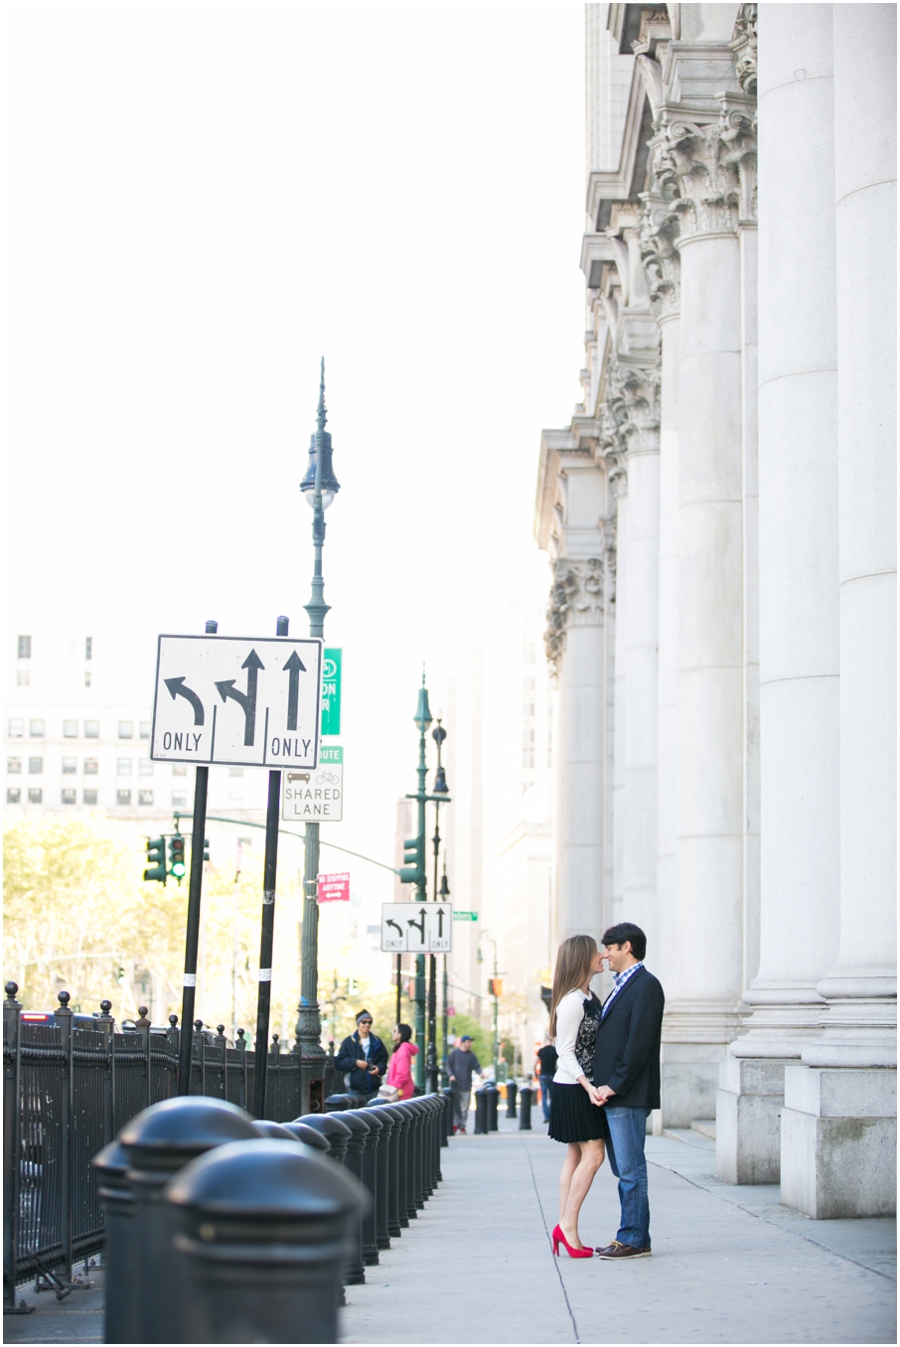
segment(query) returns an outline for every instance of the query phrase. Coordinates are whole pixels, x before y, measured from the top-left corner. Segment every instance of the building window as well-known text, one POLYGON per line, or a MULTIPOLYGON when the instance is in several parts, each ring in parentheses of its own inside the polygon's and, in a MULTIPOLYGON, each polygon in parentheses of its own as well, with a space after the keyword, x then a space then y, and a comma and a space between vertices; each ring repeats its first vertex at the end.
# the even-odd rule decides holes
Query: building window
POLYGON ((99 738, 100 732, 99 721, 95 720, 86 720, 84 723, 84 734, 86 738, 99 738))
POLYGON ((87 758, 84 760, 83 771, 85 775, 97 775, 99 772, 99 760, 95 758, 87 758))
POLYGON ((120 807, 130 807, 132 792, 128 789, 118 789, 116 793, 116 804, 120 807))
POLYGON ((69 738, 78 738, 78 720, 64 720, 63 725, 63 736, 69 738))
POLYGON ((187 795, 182 792, 172 792, 172 807, 187 807, 187 795))
POLYGON ((21 634, 18 638, 18 658, 27 660, 31 659, 31 636, 21 634))
POLYGON ((29 728, 30 737, 44 737, 45 731, 45 723, 43 719, 31 719, 29 728))
POLYGON ((83 801, 84 805, 91 805, 96 806, 98 802, 98 791, 95 789, 87 789, 83 791, 83 801))
POLYGON ((92 676, 91 671, 86 671, 84 675, 84 685, 86 688, 90 688, 92 684, 92 676))
POLYGON ((118 737, 121 739, 129 739, 133 738, 134 732, 134 725, 132 721, 120 721, 118 724, 118 737))
POLYGON ((22 687, 30 687, 30 669, 24 668, 19 668, 17 671, 17 686, 22 687))
POLYGON ((244 769, 240 766, 229 766, 229 776, 235 778, 239 778, 244 776, 244 769))
POLYGON ((154 772, 154 766, 152 761, 148 759, 138 759, 138 773, 141 775, 152 776, 154 772))
POLYGON ((61 800, 63 805, 76 805, 76 790, 73 788, 63 788, 61 792, 61 800))
POLYGON ((172 775, 176 777, 187 777, 187 764, 174 764, 172 768, 172 775))
POLYGON ((24 731, 24 721, 20 719, 10 719, 8 722, 8 737, 13 738, 19 738, 23 737, 24 731))
POLYGON ((33 787, 28 789, 28 802, 34 804, 42 804, 42 789, 33 787))
POLYGON ((7 804, 19 804, 21 800, 21 792, 20 788, 16 787, 7 789, 6 798, 7 804))
POLYGON ((142 806, 153 806, 153 791, 151 790, 143 789, 138 791, 138 803, 142 806))
POLYGON ((21 757, 9 757, 7 760, 7 772, 10 774, 21 774, 22 770, 22 761, 21 757))
POLYGON ((88 661, 92 660, 92 637, 88 636, 85 640, 85 660, 88 661))
POLYGON ((151 731, 151 721, 139 721, 139 737, 142 739, 149 739, 151 731))
POLYGON ((63 757, 62 762, 62 774, 76 774, 77 770, 77 759, 74 757, 63 757))
POLYGON ((133 766, 131 758, 119 758, 117 761, 117 775, 122 776, 127 776, 132 774, 133 766))
POLYGON ((43 757, 30 757, 28 769, 30 774, 42 774, 43 770, 43 757))

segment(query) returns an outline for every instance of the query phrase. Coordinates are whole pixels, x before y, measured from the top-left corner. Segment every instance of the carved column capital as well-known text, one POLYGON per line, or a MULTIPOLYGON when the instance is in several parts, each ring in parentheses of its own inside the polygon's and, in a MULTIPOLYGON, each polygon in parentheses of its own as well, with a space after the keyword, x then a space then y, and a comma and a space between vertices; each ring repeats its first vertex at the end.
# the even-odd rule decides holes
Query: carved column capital
POLYGON ((545 635, 545 648, 548 661, 555 672, 565 647, 566 631, 573 626, 602 625, 604 612, 604 560, 598 556, 584 559, 559 559, 553 563, 553 582, 551 586, 545 635))
POLYGON ((614 497, 622 496, 627 489, 627 459, 636 454, 658 453, 660 441, 660 395, 661 373, 658 362, 649 367, 612 358, 607 368, 607 401, 601 406, 600 425, 600 450, 608 465, 610 489, 614 497))
POLYGON ((680 223, 679 238, 681 243, 698 234, 735 231, 740 223, 754 222, 756 217, 756 158, 757 148, 755 119, 748 101, 735 95, 722 95, 718 122, 688 121, 664 112, 649 143, 654 176, 662 197, 669 199, 680 223))
POLYGON ((745 94, 756 95, 757 89, 757 4, 744 3, 740 5, 735 25, 733 40, 729 45, 734 54, 735 72, 741 88, 745 94))
POLYGON ((647 278, 652 311, 657 320, 663 320, 680 311, 680 255, 677 248, 677 241, 680 229, 680 220, 671 200, 655 189, 640 195, 643 209, 640 228, 641 258, 647 278))

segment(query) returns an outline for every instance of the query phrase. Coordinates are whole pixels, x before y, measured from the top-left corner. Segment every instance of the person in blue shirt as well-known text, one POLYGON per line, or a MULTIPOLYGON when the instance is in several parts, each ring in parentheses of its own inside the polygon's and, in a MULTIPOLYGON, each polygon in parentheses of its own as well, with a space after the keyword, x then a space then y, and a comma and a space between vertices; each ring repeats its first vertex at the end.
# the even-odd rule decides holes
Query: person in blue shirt
POLYGON ((379 1089, 388 1066, 388 1056, 386 1046, 371 1030, 373 1021, 370 1012, 362 1009, 356 1016, 357 1030, 343 1041, 335 1061, 336 1070, 344 1074, 344 1083, 347 1090, 365 1096, 374 1095, 379 1089))

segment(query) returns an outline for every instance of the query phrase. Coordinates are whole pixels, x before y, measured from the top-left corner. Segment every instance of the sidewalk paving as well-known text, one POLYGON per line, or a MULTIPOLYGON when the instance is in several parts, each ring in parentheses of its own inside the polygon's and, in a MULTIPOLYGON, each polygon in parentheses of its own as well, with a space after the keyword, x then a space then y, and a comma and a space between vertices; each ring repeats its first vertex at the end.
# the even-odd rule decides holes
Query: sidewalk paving
MULTIPOLYGON (((424 1210, 367 1274, 367 1284, 347 1288, 342 1321, 343 1343, 537 1343, 895 1343, 895 1221, 889 1220, 810 1221, 780 1204, 778 1187, 731 1187, 714 1176, 714 1143, 692 1132, 648 1139, 654 1256, 625 1264, 551 1257, 548 1234, 557 1220, 557 1184, 563 1149, 550 1141, 536 1109, 533 1133, 521 1133, 504 1118, 498 1135, 456 1138, 441 1154, 444 1179, 424 1210)), ((74 1291, 64 1302, 20 1288, 19 1296, 38 1307, 33 1315, 4 1318, 6 1343, 102 1343, 102 1271, 91 1271, 92 1289, 74 1291)), ((615 1179, 604 1164, 585 1206, 580 1229, 586 1242, 607 1243, 617 1232, 618 1208, 615 1179)))

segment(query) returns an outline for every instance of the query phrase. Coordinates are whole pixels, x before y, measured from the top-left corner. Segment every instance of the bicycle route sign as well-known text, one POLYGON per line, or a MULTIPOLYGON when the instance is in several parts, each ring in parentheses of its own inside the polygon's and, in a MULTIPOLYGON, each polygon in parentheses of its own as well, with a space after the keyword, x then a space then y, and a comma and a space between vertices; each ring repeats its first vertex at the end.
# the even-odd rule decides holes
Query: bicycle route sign
POLYGON ((343 798, 343 746, 323 744, 320 749, 318 769, 289 768, 282 773, 282 820, 293 822, 316 821, 320 822, 341 821, 343 798))
POLYGON ((453 916, 452 904, 428 902, 382 904, 381 951, 396 953, 429 953, 434 954, 451 952, 452 944, 451 936, 453 916))
POLYGON ((163 635, 159 636, 150 757, 158 761, 312 770, 318 768, 323 652, 321 639, 245 638, 214 635, 196 636, 163 635))

